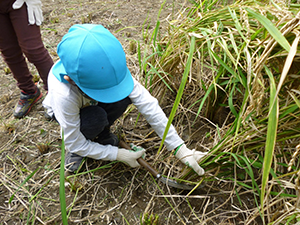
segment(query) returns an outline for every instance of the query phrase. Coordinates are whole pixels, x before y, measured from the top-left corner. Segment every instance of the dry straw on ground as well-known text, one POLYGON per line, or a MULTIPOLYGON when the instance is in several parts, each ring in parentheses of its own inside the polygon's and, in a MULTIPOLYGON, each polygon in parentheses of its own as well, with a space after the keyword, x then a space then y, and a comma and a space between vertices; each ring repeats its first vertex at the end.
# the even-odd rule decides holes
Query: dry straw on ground
MULTIPOLYGON (((133 74, 142 82, 147 82, 147 88, 159 99, 164 111, 169 115, 172 108, 185 66, 192 36, 196 38, 196 50, 185 91, 176 113, 173 124, 188 145, 201 151, 212 150, 210 157, 201 162, 207 173, 203 179, 196 176, 164 149, 157 154, 161 141, 134 107, 128 109, 124 116, 117 121, 112 130, 123 139, 147 148, 147 161, 165 175, 196 184, 203 182, 205 187, 190 193, 185 191, 175 190, 159 183, 142 168, 132 169, 122 164, 97 161, 88 159, 83 166, 83 173, 66 181, 66 195, 69 224, 139 224, 157 216, 160 224, 262 224, 259 194, 262 176, 262 167, 267 129, 269 81, 263 66, 274 69, 277 84, 281 75, 276 70, 280 60, 284 63, 287 53, 266 31, 260 33, 261 24, 247 13, 246 6, 264 15, 271 15, 280 31, 293 42, 299 28, 299 18, 281 2, 277 2, 282 11, 272 5, 258 5, 253 1, 241 2, 225 7, 215 4, 215 8, 204 11, 209 5, 203 5, 192 11, 191 5, 184 1, 166 1, 160 13, 161 30, 154 44, 153 37, 161 1, 130 1, 44 1, 45 21, 41 31, 52 57, 56 60, 56 45, 72 24, 86 22, 103 24, 121 40, 128 57, 128 65, 133 74), (239 76, 235 76, 207 49, 212 49, 215 54, 226 55, 226 63, 236 74, 251 78, 247 84, 237 82, 239 76), (241 112, 240 127, 235 133, 228 133, 235 119, 228 102, 232 96, 232 104, 236 110, 241 112), (256 36, 242 52, 239 47, 257 31, 256 36), (213 83, 213 90, 200 110, 201 101, 213 83), (240 32, 233 19, 235 14, 242 28, 240 32), (245 100, 245 91, 249 87, 249 97, 245 100), (134 48, 133 43, 141 42, 134 48), (169 91, 166 82, 173 91, 169 91), (170 32, 165 37, 164 31, 170 32), (241 32, 246 39, 240 37, 241 32)), ((45 121, 40 104, 34 107, 31 113, 23 120, 15 120, 10 114, 19 94, 12 76, 1 72, 1 130, 0 161, 0 216, 2 224, 61 224, 59 193, 60 138, 59 127, 55 122, 45 121)), ((299 160, 293 153, 299 141, 299 105, 296 100, 299 96, 299 74, 290 70, 279 95, 280 116, 272 169, 278 177, 272 173, 269 181, 265 203, 265 223, 281 224, 292 223, 298 220, 299 214, 298 182, 299 160)), ((1 62, 2 70, 7 67, 1 62)))

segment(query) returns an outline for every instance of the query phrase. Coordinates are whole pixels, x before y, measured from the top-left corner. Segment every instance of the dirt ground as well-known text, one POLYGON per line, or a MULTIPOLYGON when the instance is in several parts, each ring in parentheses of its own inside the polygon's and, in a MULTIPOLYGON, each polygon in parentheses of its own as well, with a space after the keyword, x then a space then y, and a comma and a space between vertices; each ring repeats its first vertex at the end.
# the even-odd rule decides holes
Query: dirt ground
MULTIPOLYGON (((61 220, 59 196, 59 172, 61 152, 60 148, 61 142, 58 123, 50 122, 44 118, 41 100, 33 107, 31 112, 25 118, 18 120, 11 115, 19 96, 19 91, 13 78, 2 58, 0 58, 0 77, 1 81, 0 92, 0 116, 1 120, 0 143, 0 224, 62 224, 61 220)), ((186 196, 188 192, 169 188, 153 179, 143 168, 133 169, 120 163, 112 163, 92 160, 88 159, 84 165, 84 171, 91 171, 77 177, 75 183, 70 184, 66 182, 66 198, 69 217, 69 224, 141 224, 140 216, 147 213, 151 215, 158 215, 159 224, 216 224, 234 224, 232 218, 242 221, 237 214, 219 214, 224 209, 230 208, 231 203, 226 200, 225 193, 218 192, 214 195, 223 197, 206 196, 207 190, 196 191, 186 196), (211 219, 203 223, 208 214, 211 219)), ((94 23, 101 24, 110 30, 121 42, 127 55, 128 65, 133 75, 138 77, 139 69, 136 51, 132 43, 143 42, 152 32, 156 24, 158 14, 164 0, 128 0, 124 1, 114 0, 101 1, 93 0, 86 1, 80 0, 43 0, 44 23, 40 26, 44 42, 54 61, 58 59, 55 48, 63 36, 74 23, 94 23)), ((147 149, 147 161, 154 164, 155 168, 165 174, 178 174, 183 166, 164 150, 158 156, 156 153, 161 141, 142 117, 135 126, 137 114, 134 109, 125 117, 115 123, 114 132, 119 134, 129 142, 140 144, 147 149)), ((166 23, 166 18, 170 20, 175 19, 179 9, 185 6, 186 2, 182 0, 176 1, 166 0, 160 15, 161 27, 166 23)), ((200 127, 202 131, 190 144, 202 151, 201 143, 205 140, 204 134, 210 131, 211 127, 207 124, 198 124, 196 131, 200 127)), ((37 74, 35 67, 28 63, 33 74, 37 74)), ((171 107, 165 106, 164 111, 169 112, 171 107)), ((186 127, 183 125, 176 128, 181 131, 186 127)), ((185 139, 186 133, 180 132, 185 139)))

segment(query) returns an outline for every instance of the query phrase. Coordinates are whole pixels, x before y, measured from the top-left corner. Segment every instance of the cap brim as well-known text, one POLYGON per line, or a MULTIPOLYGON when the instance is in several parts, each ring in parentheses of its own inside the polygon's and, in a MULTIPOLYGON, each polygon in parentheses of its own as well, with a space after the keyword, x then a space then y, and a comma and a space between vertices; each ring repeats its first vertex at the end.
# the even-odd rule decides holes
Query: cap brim
POLYGON ((134 85, 133 79, 131 74, 128 68, 127 67, 127 71, 126 75, 122 81, 117 85, 106 89, 98 90, 85 88, 77 84, 80 89, 86 94, 97 101, 104 103, 111 103, 119 101, 125 98, 132 92, 134 85))
POLYGON ((64 79, 65 74, 66 75, 67 75, 66 71, 61 61, 62 60, 60 60, 56 62, 52 68, 52 72, 56 78, 60 81, 64 83, 68 83, 69 82, 64 79))

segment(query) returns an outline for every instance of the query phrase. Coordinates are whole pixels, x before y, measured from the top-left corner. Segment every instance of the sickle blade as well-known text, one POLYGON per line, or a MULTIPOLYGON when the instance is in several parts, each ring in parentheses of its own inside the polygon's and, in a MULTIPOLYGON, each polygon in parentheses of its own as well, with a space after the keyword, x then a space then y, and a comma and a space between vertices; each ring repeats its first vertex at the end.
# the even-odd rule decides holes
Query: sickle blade
MULTIPOLYGON (((159 179, 161 181, 165 184, 171 187, 172 187, 185 190, 191 190, 195 188, 195 186, 193 186, 185 184, 177 183, 176 181, 169 179, 165 177, 160 176, 159 179)), ((199 188, 198 186, 197 188, 199 188)))

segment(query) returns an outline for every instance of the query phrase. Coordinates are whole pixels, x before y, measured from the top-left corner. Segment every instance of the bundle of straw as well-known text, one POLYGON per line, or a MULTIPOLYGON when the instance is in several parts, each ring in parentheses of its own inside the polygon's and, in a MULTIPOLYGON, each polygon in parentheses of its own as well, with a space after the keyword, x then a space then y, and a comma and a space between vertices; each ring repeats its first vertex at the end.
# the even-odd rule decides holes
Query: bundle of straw
MULTIPOLYGON (((250 223, 257 217, 261 217, 263 221, 282 223, 290 220, 295 221, 300 217, 299 210, 294 213, 289 213, 297 198, 299 187, 294 182, 300 169, 299 156, 295 156, 294 151, 299 142, 300 134, 299 65, 299 34, 300 15, 297 11, 297 5, 283 2, 259 2, 251 0, 247 1, 238 1, 233 4, 224 6, 218 5, 216 1, 194 1, 193 7, 187 8, 176 19, 169 22, 168 34, 158 41, 154 41, 150 60, 146 63, 156 70, 150 70, 145 78, 156 96, 164 96, 168 92, 179 93, 183 83, 186 89, 174 101, 180 101, 182 106, 198 118, 203 115, 212 121, 219 108, 226 108, 231 120, 223 121, 221 128, 217 128, 215 137, 219 137, 212 148, 208 157, 202 160, 201 164, 208 172, 207 177, 213 176, 232 181, 232 190, 250 190, 253 194, 257 207, 246 222, 250 223), (187 71, 187 78, 182 78, 187 71), (278 214, 278 207, 283 210, 278 214), (192 57, 188 57, 191 52, 193 48, 192 57), (292 206, 284 208, 287 204, 292 206)), ((179 109, 173 106, 173 111, 179 109)))

